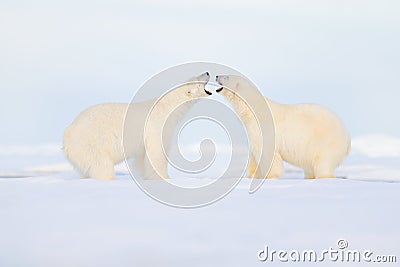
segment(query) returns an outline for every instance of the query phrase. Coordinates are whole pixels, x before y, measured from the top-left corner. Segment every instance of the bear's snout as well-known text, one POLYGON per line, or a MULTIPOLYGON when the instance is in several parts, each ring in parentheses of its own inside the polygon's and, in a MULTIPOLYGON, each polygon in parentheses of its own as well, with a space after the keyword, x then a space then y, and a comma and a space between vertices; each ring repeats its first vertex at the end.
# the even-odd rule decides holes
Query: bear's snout
POLYGON ((209 91, 205 89, 203 90, 205 91, 207 95, 212 95, 212 92, 209 91))

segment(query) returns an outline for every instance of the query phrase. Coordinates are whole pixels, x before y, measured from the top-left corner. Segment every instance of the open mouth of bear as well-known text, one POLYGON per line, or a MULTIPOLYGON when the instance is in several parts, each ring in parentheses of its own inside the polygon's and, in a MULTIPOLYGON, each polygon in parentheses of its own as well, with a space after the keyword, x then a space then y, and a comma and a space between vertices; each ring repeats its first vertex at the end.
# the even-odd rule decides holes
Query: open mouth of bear
POLYGON ((211 95, 213 94, 209 91, 205 89, 203 90, 205 91, 207 95, 211 95))
POLYGON ((223 89, 223 87, 216 89, 216 93, 217 91, 218 93, 222 91, 223 89))

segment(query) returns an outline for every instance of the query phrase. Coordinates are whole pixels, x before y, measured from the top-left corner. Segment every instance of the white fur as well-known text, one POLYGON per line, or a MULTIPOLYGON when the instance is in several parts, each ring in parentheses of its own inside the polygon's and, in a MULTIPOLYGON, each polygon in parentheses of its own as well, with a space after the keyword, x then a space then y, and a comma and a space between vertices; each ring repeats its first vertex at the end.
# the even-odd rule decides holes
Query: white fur
POLYGON ((190 79, 190 82, 171 91, 166 94, 156 102, 156 99, 133 104, 119 103, 108 103, 100 104, 90 107, 79 114, 77 118, 65 129, 63 144, 66 157, 81 175, 84 178, 92 177, 96 179, 105 180, 115 179, 114 170, 114 165, 124 160, 124 147, 127 158, 134 158, 137 170, 147 179, 162 178, 168 178, 167 162, 162 145, 166 144, 164 150, 168 151, 168 145, 172 137, 173 124, 168 129, 163 129, 164 124, 169 115, 173 116, 172 121, 176 125, 198 98, 207 96, 205 86, 209 79, 209 73, 190 79), (172 110, 183 104, 184 107, 171 115, 172 110), (144 135, 146 117, 151 109, 147 123, 146 131, 144 135), (162 142, 160 137, 163 130, 167 131, 162 142), (124 123, 125 115, 128 121, 124 132, 124 123), (123 139, 124 134, 128 136, 123 139))
MULTIPOLYGON (((271 109, 275 126, 275 138, 276 146, 273 163, 267 178, 276 178, 283 175, 284 170, 282 160, 300 167, 304 170, 306 178, 328 178, 335 177, 334 171, 343 161, 349 153, 351 144, 350 135, 341 120, 333 112, 322 106, 314 104, 299 104, 291 105, 281 104, 265 98, 271 109)), ((221 93, 231 104, 243 122, 248 132, 251 151, 249 162, 248 173, 249 177, 260 177, 260 167, 257 162, 261 165, 264 163, 258 161, 257 156, 259 152, 260 143, 257 137, 252 136, 257 130, 257 123, 254 116, 249 108, 246 104, 238 95, 243 90, 250 90, 249 85, 241 78, 237 76, 217 76, 217 82, 223 86, 221 93)))

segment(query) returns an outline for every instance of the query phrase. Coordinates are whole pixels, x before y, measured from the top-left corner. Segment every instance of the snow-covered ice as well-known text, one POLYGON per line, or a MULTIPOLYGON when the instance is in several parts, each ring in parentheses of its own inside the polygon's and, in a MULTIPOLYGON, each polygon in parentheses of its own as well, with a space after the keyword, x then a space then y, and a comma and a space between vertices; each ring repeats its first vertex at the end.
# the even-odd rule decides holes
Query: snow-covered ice
MULTIPOLYGON (((303 180, 300 170, 287 164, 287 171, 283 179, 267 180, 255 194, 248 194, 250 180, 242 179, 238 186, 225 198, 212 205, 196 209, 179 209, 166 206, 155 201, 143 193, 132 180, 123 164, 117 167, 117 181, 98 181, 91 179, 80 179, 65 160, 58 145, 7 147, 0 147, 0 266, 263 266, 279 266, 291 263, 268 262, 262 263, 257 258, 257 253, 267 245, 272 249, 321 251, 330 247, 337 248, 336 241, 343 238, 348 241, 350 249, 369 250, 381 255, 396 255, 399 262, 400 217, 398 213, 400 200, 400 151, 398 139, 380 135, 371 135, 353 139, 353 152, 336 173, 344 179, 303 180)), ((309 263, 296 263, 295 266, 309 266, 309 263)), ((326 263, 322 265, 335 266, 342 263, 326 263)), ((398 262, 385 265, 398 266, 398 262)), ((189 181, 196 183, 198 179, 193 178, 189 181)), ((381 266, 370 262, 370 266, 381 266)), ((145 181, 149 183, 156 183, 159 181, 145 181)), ((354 266, 353 262, 346 266, 354 266)))

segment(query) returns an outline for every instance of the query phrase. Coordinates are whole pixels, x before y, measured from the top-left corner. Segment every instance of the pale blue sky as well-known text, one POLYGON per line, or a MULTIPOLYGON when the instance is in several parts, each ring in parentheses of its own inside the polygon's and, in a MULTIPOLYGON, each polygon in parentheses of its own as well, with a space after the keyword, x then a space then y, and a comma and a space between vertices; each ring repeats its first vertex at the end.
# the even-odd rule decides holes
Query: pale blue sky
POLYGON ((400 104, 400 2, 396 0, 294 1, 243 1, 239 4, 228 1, 161 1, 95 0, 71 1, 10 1, 0 0, 0 144, 60 143, 63 130, 83 108, 102 102, 128 102, 144 81, 165 68, 185 62, 198 61, 209 61, 225 64, 238 70, 254 81, 265 95, 277 101, 286 103, 313 102, 328 106, 342 117, 353 136, 371 133, 382 133, 400 137, 400 104))

